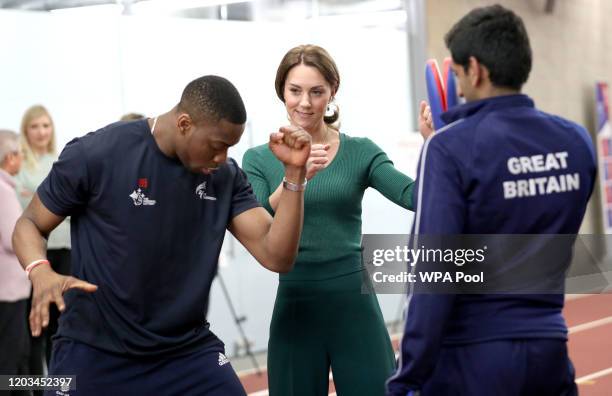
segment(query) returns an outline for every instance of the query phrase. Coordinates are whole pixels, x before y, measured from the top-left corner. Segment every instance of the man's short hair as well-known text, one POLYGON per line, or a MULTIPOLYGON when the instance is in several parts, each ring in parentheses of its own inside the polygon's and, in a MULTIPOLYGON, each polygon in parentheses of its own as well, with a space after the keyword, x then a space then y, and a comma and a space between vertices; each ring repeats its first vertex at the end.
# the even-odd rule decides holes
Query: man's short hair
POLYGON ((20 148, 19 141, 19 135, 13 131, 4 129, 0 129, 0 164, 3 163, 7 155, 13 153, 18 152, 20 148))
POLYGON ((451 53, 454 62, 463 66, 467 72, 470 56, 473 56, 488 69, 491 81, 494 86, 511 88, 519 90, 527 80, 532 66, 532 53, 527 32, 521 18, 511 11, 499 5, 474 9, 458 21, 445 36, 445 43, 451 53))
POLYGON ((178 110, 187 112, 196 123, 205 120, 211 120, 217 122, 224 119, 234 124, 244 124, 246 121, 246 110, 240 94, 233 84, 223 77, 208 75, 199 78, 189 83, 185 88, 178 106, 178 110))

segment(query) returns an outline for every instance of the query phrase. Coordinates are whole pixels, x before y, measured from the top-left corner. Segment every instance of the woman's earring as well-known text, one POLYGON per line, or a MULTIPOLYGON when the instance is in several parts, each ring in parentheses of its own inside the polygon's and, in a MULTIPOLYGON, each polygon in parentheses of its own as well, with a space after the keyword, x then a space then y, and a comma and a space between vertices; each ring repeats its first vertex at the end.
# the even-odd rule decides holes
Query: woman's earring
POLYGON ((334 115, 337 112, 338 108, 338 107, 335 103, 335 99, 331 99, 333 100, 329 102, 326 109, 325 115, 326 117, 330 117, 334 115))

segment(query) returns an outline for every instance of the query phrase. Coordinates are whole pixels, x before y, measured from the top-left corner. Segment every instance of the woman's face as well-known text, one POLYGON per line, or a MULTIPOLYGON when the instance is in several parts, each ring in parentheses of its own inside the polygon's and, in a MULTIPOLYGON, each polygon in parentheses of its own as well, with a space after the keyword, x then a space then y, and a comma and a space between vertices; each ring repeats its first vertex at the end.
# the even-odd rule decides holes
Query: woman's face
POLYGON ((292 124, 297 125, 308 131, 311 131, 319 127, 323 122, 323 118, 325 114, 327 106, 334 94, 330 85, 316 68, 302 64, 299 64, 291 69, 287 75, 284 88, 284 95, 286 109, 292 124))
POLYGON ((48 116, 44 115, 32 119, 26 128, 26 136, 28 142, 34 151, 39 152, 48 152, 48 146, 52 138, 53 130, 51 122, 48 116))

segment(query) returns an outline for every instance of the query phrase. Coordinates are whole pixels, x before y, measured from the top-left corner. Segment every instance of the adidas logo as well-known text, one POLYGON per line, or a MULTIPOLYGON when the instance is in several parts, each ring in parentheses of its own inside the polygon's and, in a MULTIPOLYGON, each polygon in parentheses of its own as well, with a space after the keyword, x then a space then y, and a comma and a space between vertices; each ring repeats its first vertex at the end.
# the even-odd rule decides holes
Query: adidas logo
POLYGON ((218 365, 221 366, 225 365, 225 364, 229 363, 229 359, 224 355, 225 354, 219 353, 218 361, 218 365))

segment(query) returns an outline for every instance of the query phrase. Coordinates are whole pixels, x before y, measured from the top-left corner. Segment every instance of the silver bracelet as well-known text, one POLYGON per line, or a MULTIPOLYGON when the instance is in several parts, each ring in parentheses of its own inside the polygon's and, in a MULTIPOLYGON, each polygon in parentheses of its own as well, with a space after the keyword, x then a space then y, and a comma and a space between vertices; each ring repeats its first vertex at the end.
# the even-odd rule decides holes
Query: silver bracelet
POLYGON ((283 180, 283 188, 287 189, 287 190, 296 192, 303 191, 305 190, 307 182, 306 178, 303 184, 299 184, 293 183, 289 181, 284 177, 283 180))

